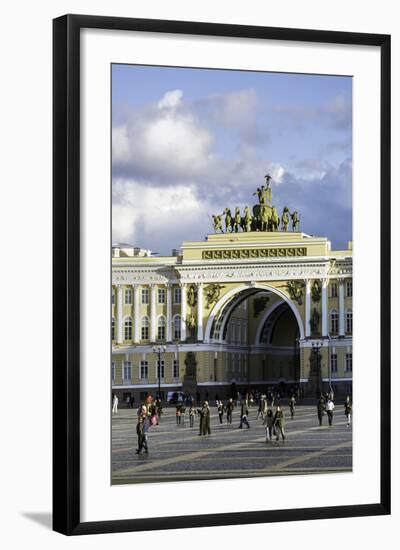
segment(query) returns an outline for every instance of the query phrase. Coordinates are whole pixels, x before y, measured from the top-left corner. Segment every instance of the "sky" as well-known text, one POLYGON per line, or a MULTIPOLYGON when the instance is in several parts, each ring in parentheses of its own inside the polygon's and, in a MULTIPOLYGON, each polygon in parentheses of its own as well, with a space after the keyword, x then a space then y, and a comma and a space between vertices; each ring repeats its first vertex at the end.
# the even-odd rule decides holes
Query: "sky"
POLYGON ((201 240, 212 231, 211 214, 221 214, 224 208, 252 206, 259 201, 253 194, 264 181, 265 174, 270 173, 274 204, 280 214, 286 205, 292 213, 296 209, 301 215, 300 230, 308 234, 328 237, 334 249, 347 248, 347 241, 352 239, 352 77, 164 67, 113 64, 112 69, 112 224, 113 242, 122 242, 168 255, 185 240, 201 240))

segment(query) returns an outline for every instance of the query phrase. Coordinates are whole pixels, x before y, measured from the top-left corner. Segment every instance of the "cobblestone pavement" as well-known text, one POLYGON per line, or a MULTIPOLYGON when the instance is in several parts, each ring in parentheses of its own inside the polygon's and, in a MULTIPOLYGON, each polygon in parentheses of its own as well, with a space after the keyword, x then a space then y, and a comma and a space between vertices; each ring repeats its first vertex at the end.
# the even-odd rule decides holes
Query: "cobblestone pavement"
POLYGON ((341 405, 337 405, 333 421, 333 426, 329 428, 326 415, 321 428, 318 423, 315 406, 300 406, 296 408, 295 418, 291 420, 288 408, 284 406, 286 439, 285 443, 273 441, 266 444, 265 431, 261 419, 256 420, 257 408, 250 409, 249 420, 250 428, 239 429, 239 411, 234 410, 232 425, 226 424, 226 416, 221 426, 215 407, 211 408, 211 436, 199 436, 199 421, 196 417, 194 428, 190 428, 188 419, 184 425, 176 426, 175 409, 165 408, 160 424, 149 429, 149 454, 137 455, 136 417, 136 409, 121 409, 112 419, 112 484, 243 477, 346 472, 352 470, 352 428, 346 426, 346 418, 341 405))

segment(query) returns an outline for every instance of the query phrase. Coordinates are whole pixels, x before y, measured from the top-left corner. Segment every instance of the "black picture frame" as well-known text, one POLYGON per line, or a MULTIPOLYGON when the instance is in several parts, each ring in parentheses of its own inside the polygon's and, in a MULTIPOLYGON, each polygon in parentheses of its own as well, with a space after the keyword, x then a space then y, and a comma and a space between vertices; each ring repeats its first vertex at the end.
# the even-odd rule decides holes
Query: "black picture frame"
POLYGON ((66 15, 53 20, 53 281, 53 530, 68 535, 72 535, 259 523, 381 515, 390 514, 390 76, 390 35, 385 35, 208 23, 77 15, 66 15), (381 501, 371 504, 214 514, 89 522, 81 522, 80 517, 80 31, 84 28, 229 37, 355 45, 379 47, 381 52, 381 170, 380 174, 381 244, 380 272, 381 284, 380 416, 381 421, 380 460, 381 501))

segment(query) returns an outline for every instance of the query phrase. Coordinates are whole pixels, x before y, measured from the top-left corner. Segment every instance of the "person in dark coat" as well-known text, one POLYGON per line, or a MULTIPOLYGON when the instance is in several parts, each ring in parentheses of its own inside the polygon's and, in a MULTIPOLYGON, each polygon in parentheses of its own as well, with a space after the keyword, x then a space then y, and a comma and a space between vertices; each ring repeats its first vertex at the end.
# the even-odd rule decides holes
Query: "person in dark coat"
POLYGON ((217 410, 219 417, 219 421, 221 425, 223 422, 224 406, 222 401, 220 399, 217 403, 217 410))
POLYGON ((240 425, 239 424, 238 428, 243 428, 243 424, 244 424, 248 427, 246 428, 250 428, 250 426, 247 417, 249 413, 247 403, 246 405, 246 401, 242 401, 241 406, 240 425))
POLYGON ((289 407, 292 420, 294 417, 295 407, 296 401, 294 396, 293 394, 289 400, 289 407))
POLYGON ((274 417, 274 425, 276 432, 276 439, 278 442, 279 438, 279 434, 281 434, 283 442, 285 441, 286 437, 284 429, 284 415, 283 411, 279 405, 276 407, 276 411, 274 417))
POLYGON ((325 413, 325 403, 323 397, 321 396, 317 404, 317 413, 320 427, 321 425, 322 427, 322 420, 325 413))
POLYGON ((267 443, 271 441, 272 439, 274 423, 274 418, 273 414, 272 409, 269 408, 267 411, 263 424, 264 424, 266 431, 266 441, 267 443))
POLYGON ((199 410, 200 420, 200 430, 199 435, 209 435, 211 434, 210 425, 210 410, 208 401, 203 402, 203 407, 199 410))
POLYGON ((138 420, 136 428, 136 432, 138 437, 138 447, 136 450, 136 454, 140 454, 143 449, 146 454, 148 453, 148 431, 150 427, 150 419, 148 415, 146 406, 142 406, 142 407, 138 416, 138 420))
POLYGON ((348 397, 347 395, 344 405, 344 412, 346 416, 347 420, 347 427, 351 426, 350 425, 351 419, 352 406, 349 395, 348 397))
POLYGON ((232 424, 232 418, 234 406, 233 398, 230 398, 226 406, 226 411, 227 423, 232 424))

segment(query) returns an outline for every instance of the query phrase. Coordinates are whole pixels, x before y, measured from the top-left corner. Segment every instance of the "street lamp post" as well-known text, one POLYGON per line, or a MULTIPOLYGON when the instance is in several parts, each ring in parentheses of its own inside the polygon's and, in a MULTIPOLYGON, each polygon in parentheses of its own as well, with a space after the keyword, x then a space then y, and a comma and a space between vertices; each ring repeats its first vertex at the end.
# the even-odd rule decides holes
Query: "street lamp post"
POLYGON ((162 354, 166 352, 166 346, 158 345, 160 346, 154 346, 153 348, 153 352, 157 355, 158 359, 158 366, 157 370, 158 382, 158 397, 161 401, 161 358, 162 354))
POLYGON ((312 348, 316 355, 317 379, 317 389, 318 397, 320 396, 321 392, 320 382, 321 376, 320 354, 320 350, 323 345, 323 341, 312 342, 312 348))

